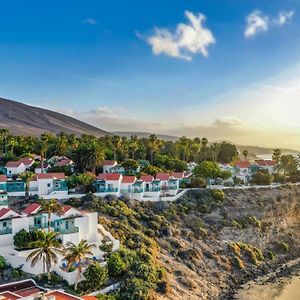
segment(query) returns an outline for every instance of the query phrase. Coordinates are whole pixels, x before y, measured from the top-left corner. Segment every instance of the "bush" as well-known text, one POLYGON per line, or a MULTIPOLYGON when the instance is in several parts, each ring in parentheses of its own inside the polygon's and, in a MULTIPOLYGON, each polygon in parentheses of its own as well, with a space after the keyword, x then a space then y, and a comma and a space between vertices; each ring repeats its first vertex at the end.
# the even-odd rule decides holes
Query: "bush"
POLYGON ((107 261, 107 265, 108 269, 109 277, 118 278, 122 277, 127 268, 127 266, 120 254, 120 252, 119 251, 110 254, 107 261))
POLYGON ((225 195, 223 191, 221 190, 211 190, 210 193, 211 191, 211 196, 212 196, 214 200, 221 202, 225 199, 225 195))
MULTIPOLYGON (((87 269, 84 274, 86 283, 86 287, 89 291, 93 291, 98 290, 102 287, 102 285, 106 283, 108 279, 108 272, 107 268, 103 267, 98 263, 94 263, 96 264, 91 264, 87 269)), ((86 291, 87 290, 83 291, 86 292, 86 291)))
POLYGON ((37 231, 29 231, 29 232, 24 229, 22 229, 14 235, 14 244, 17 250, 25 250, 31 249, 33 248, 28 245, 32 242, 37 241, 38 237, 37 235, 37 231))
POLYGON ((252 184, 261 185, 270 185, 272 183, 273 177, 271 174, 269 174, 267 170, 260 170, 252 176, 251 181, 252 184))
POLYGON ((7 268, 7 264, 5 258, 1 256, 0 257, 0 273, 1 273, 7 268))

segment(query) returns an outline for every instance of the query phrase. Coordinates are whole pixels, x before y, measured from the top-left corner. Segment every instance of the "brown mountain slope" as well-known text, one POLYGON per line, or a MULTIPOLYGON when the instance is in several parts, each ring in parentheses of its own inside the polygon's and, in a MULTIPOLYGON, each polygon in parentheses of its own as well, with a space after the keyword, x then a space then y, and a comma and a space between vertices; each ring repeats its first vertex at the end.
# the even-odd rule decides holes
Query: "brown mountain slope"
POLYGON ((110 133, 98 128, 63 114, 48 110, 5 99, 0 98, 0 128, 5 128, 9 129, 11 133, 19 135, 27 135, 38 136, 42 133, 49 132, 56 134, 62 131, 68 133, 72 133, 77 135, 86 134, 91 134, 97 136, 103 136, 110 133))

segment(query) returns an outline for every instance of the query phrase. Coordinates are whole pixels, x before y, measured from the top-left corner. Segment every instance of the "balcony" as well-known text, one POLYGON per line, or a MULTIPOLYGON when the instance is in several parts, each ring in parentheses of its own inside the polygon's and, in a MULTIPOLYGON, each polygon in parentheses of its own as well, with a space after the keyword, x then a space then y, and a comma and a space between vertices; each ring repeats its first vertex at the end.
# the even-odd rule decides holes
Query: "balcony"
POLYGON ((42 223, 40 224, 30 225, 29 228, 29 230, 34 231, 32 230, 36 230, 48 228, 48 224, 46 223, 42 223))
POLYGON ((146 188, 145 191, 148 192, 157 192, 161 191, 160 187, 153 187, 151 188, 146 188))
POLYGON ((171 190, 177 190, 179 188, 176 186, 169 186, 168 189, 171 190))
POLYGON ((114 193, 118 192, 118 188, 103 188, 101 187, 97 189, 97 193, 114 193))
POLYGON ((12 234, 12 228, 7 227, 0 230, 0 235, 12 234))
POLYGON ((61 234, 68 234, 77 233, 79 232, 79 228, 75 226, 67 229, 58 227, 56 227, 55 226, 54 231, 59 232, 61 234))
POLYGON ((7 206, 8 204, 8 200, 1 200, 0 202, 0 206, 7 206))
POLYGON ((137 188, 133 189, 130 191, 128 192, 135 193, 143 193, 144 192, 143 188, 137 188))

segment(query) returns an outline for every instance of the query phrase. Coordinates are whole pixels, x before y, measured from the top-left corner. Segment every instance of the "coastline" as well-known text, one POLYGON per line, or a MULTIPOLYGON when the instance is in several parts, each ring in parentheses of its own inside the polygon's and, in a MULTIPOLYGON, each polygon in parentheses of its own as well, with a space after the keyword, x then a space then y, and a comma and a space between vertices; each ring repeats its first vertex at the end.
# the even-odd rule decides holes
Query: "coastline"
POLYGON ((228 288, 220 296, 219 300, 230 300, 234 299, 239 300, 265 300, 274 299, 289 282, 292 277, 299 275, 300 271, 300 257, 296 257, 284 262, 278 262, 271 264, 266 264, 266 263, 255 269, 245 270, 229 277, 228 284, 228 288))

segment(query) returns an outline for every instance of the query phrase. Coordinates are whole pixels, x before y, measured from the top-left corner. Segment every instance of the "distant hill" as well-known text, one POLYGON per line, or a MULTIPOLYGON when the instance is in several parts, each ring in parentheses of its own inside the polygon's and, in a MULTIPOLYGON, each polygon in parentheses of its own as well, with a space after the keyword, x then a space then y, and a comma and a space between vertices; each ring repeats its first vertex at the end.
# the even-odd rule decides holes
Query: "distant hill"
POLYGON ((145 132, 125 132, 119 131, 121 132, 113 132, 113 134, 123 137, 131 138, 131 135, 135 135, 139 138, 148 138, 151 134, 155 134, 159 139, 167 141, 175 141, 179 139, 179 137, 169 135, 153 133, 145 132))
POLYGON ((18 135, 27 135, 38 136, 45 132, 50 132, 54 134, 61 132, 78 135, 85 134, 89 134, 97 136, 103 136, 110 133, 88 124, 63 114, 40 108, 27 105, 22 103, 0 98, 0 128, 5 128, 9 129, 11 133, 18 135))

